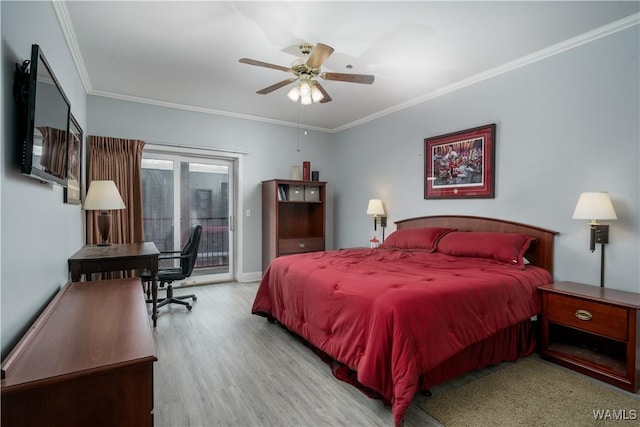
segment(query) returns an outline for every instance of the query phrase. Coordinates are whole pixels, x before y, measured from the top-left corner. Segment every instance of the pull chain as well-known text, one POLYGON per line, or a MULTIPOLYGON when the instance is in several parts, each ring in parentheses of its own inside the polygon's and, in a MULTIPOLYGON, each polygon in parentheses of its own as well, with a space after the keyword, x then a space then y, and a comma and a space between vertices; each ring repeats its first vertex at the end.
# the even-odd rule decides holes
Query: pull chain
POLYGON ((297 152, 300 152, 300 137, 299 139, 300 133, 300 129, 299 122, 300 124, 299 115, 299 107, 297 107, 297 125, 296 129, 297 143, 297 152))

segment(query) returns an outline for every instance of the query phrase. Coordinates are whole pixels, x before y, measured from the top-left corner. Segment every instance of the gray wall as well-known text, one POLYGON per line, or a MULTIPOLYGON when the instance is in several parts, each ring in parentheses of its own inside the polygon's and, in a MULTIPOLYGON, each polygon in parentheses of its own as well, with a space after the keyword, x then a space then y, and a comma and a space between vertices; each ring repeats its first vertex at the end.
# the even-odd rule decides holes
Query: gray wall
POLYGON ((0 151, 2 156, 1 219, 1 254, 0 281, 2 354, 3 358, 49 300, 68 279, 67 260, 82 244, 82 229, 81 208, 77 205, 63 204, 63 187, 51 184, 42 184, 37 180, 21 175, 15 161, 18 144, 15 124, 16 114, 12 94, 14 65, 30 58, 32 44, 39 44, 71 103, 73 113, 82 127, 86 129, 86 95, 53 8, 51 2, 34 2, 24 3, 1 1, 0 6, 2 34, 2 146, 0 151))
POLYGON ((386 204, 390 221, 431 214, 457 214, 490 216, 536 225, 560 232, 555 245, 555 278, 599 285, 600 251, 589 253, 589 228, 586 221, 573 220, 572 216, 579 193, 586 191, 609 191, 619 220, 610 222, 610 243, 606 248, 605 286, 640 292, 639 267, 640 180, 639 87, 639 30, 637 26, 546 59, 346 131, 339 133, 334 156, 337 164, 335 199, 335 235, 337 248, 364 245, 373 236, 372 221, 365 214, 368 198, 381 198, 386 204), (482 125, 497 123, 496 154, 496 199, 448 200, 423 200, 424 138, 482 125))
MULTIPOLYGON (((242 241, 237 245, 243 259, 239 278, 247 277, 257 279, 261 276, 261 181, 277 178, 290 178, 292 165, 302 165, 303 160, 310 160, 313 170, 319 170, 321 179, 329 181, 327 194, 331 201, 334 184, 335 164, 332 157, 335 135, 309 130, 307 135, 294 127, 285 126, 224 116, 175 109, 96 96, 88 96, 88 134, 139 139, 155 144, 167 144, 243 152, 243 167, 239 192, 242 227, 242 241), (244 216, 248 208, 252 213, 250 217, 244 216), (298 152, 298 138, 300 148, 298 152)), ((332 220, 333 204, 328 203, 327 247, 331 248, 333 242, 332 220)))
POLYGON ((243 217, 243 239, 239 244, 244 263, 241 274, 259 273, 261 266, 260 182, 265 179, 290 177, 290 167, 308 159, 330 185, 329 232, 335 239, 328 247, 364 246, 373 234, 371 219, 365 213, 368 198, 379 197, 385 201, 391 220, 438 213, 484 215, 538 225, 561 232, 556 241, 556 278, 598 284, 599 252, 589 253, 587 222, 570 219, 580 191, 609 191, 619 218, 611 224, 611 242, 607 247, 607 287, 639 291, 640 145, 639 31, 638 26, 379 119, 336 134, 310 131, 308 136, 300 136, 301 152, 296 151, 296 128, 90 96, 86 96, 50 2, 2 2, 2 149, 0 278, 2 352, 3 357, 67 278, 67 258, 82 245, 82 220, 79 206, 62 204, 62 189, 21 176, 15 164, 15 113, 11 96, 13 65, 28 57, 32 43, 40 43, 71 102, 74 113, 87 134, 141 139, 151 142, 245 151, 240 200, 244 210, 251 209, 252 217, 243 217), (483 200, 423 200, 423 138, 493 122, 497 123, 496 198, 483 200))

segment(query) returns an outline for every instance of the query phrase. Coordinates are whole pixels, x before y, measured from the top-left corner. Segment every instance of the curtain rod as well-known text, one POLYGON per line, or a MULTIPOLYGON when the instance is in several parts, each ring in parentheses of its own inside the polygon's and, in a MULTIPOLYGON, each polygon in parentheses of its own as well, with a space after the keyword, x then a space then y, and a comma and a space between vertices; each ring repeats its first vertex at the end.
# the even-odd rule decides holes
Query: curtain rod
POLYGON ((207 151, 216 152, 237 154, 241 154, 245 155, 249 153, 241 151, 235 150, 223 149, 207 147, 197 146, 181 145, 165 142, 142 139, 146 143, 158 146, 185 149, 190 149, 207 151))

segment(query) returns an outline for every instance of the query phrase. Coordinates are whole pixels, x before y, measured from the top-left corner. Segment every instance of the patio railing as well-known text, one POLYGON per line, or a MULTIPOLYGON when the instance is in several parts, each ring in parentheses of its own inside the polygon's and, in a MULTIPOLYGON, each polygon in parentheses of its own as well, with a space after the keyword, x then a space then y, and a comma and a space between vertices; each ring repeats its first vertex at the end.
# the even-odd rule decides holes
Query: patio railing
MULTIPOLYGON (((208 268, 228 266, 229 258, 228 259, 229 226, 227 217, 213 217, 209 218, 190 218, 187 227, 183 226, 181 230, 185 230, 181 239, 181 245, 185 242, 188 236, 191 224, 201 224, 203 229, 196 264, 196 268, 208 268)), ((144 219, 145 241, 153 241, 160 251, 172 251, 181 249, 173 247, 173 218, 145 218, 144 219)))

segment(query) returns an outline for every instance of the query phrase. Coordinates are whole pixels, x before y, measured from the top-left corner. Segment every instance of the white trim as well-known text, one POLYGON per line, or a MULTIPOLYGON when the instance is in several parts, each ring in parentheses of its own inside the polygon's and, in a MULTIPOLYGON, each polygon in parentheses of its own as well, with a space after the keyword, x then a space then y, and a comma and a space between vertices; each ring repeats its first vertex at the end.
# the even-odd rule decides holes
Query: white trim
POLYGON ((499 75, 534 63, 555 55, 637 25, 640 23, 640 12, 607 25, 551 46, 502 65, 470 77, 423 95, 355 121, 333 129, 330 132, 339 132, 410 107, 420 104, 427 101, 499 75))
POLYGON ((179 154, 188 155, 196 157, 209 157, 232 158, 237 159, 248 153, 243 152, 223 149, 211 148, 195 146, 190 146, 145 140, 144 151, 163 154, 179 154))
POLYGON ((74 29, 67 9, 66 2, 51 0, 57 17, 76 67, 85 90, 89 94, 92 90, 92 86, 89 75, 87 70, 79 47, 77 43, 74 29))
MULTIPOLYGON (((275 124, 298 128, 300 125, 296 123, 273 119, 263 117, 208 108, 152 99, 104 91, 92 90, 87 93, 91 95, 128 101, 170 108, 216 115, 275 124)), ((307 125, 306 129, 324 132, 331 132, 331 129, 307 125)))
MULTIPOLYGON (((239 212, 244 212, 243 205, 243 198, 239 196, 242 185, 243 153, 200 147, 189 147, 177 145, 145 143, 143 153, 158 155, 160 157, 166 157, 175 160, 175 156, 180 156, 185 160, 201 158, 217 159, 228 162, 231 169, 230 173, 233 174, 229 183, 230 213, 230 222, 236 222, 230 231, 229 251, 233 251, 228 276, 224 274, 201 276, 196 276, 199 280, 203 278, 208 279, 234 280, 241 281, 237 278, 241 275, 243 263, 242 249, 243 229, 243 217, 239 212)), ((174 183, 174 200, 179 200, 179 185, 174 183)), ((180 212, 176 212, 174 216, 178 218, 180 212)), ((185 283, 191 284, 192 280, 185 283)), ((178 179, 177 174, 173 178, 178 179)), ((175 246, 179 247, 178 241, 175 246)))
POLYGON ((244 214, 244 193, 243 168, 244 156, 237 156, 235 163, 238 167, 234 167, 234 181, 237 184, 234 189, 234 194, 237 210, 234 217, 236 237, 234 248, 235 253, 233 255, 235 260, 234 265, 233 277, 238 281, 244 281, 240 278, 244 276, 243 270, 244 266, 244 214))
POLYGON ((262 278, 262 273, 263 272, 259 271, 258 272, 254 272, 242 273, 238 275, 237 281, 240 282, 249 282, 260 281, 262 278))
MULTIPOLYGON (((636 13, 619 20, 515 60, 444 87, 352 122, 332 129, 312 126, 307 126, 307 129, 330 133, 336 133, 413 106, 477 83, 536 62, 634 26, 640 24, 640 13, 636 13)), ((80 52, 66 6, 63 1, 52 0, 53 5, 61 27, 79 73, 88 95, 92 95, 171 108, 275 124, 298 128, 298 123, 277 120, 256 116, 194 106, 103 91, 93 90, 82 56, 80 52)))

